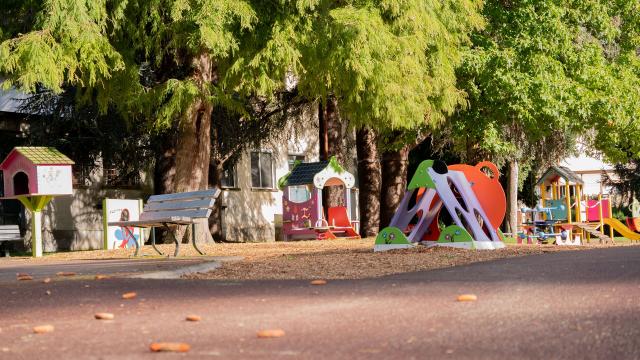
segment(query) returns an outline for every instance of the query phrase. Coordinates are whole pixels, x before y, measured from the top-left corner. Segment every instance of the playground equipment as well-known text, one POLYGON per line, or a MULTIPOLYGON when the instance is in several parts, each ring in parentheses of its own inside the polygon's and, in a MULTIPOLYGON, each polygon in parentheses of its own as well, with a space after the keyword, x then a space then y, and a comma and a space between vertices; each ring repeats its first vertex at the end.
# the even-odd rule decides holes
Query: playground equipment
POLYGON ((431 246, 435 245, 482 249, 495 249, 505 247, 498 227, 504 219, 506 206, 506 198, 498 179, 499 173, 495 165, 489 162, 482 162, 474 166, 460 164, 448 166, 442 161, 425 160, 419 166, 408 186, 404 197, 401 202, 388 227, 381 230, 376 239, 374 250, 379 251, 412 247, 419 243, 431 246), (484 170, 490 172, 491 176, 485 174, 484 170), (446 225, 441 229, 440 224, 446 225))
POLYGON ((31 214, 32 222, 32 253, 35 258, 43 256, 42 231, 42 209, 56 196, 71 195, 73 191, 72 186, 72 171, 71 166, 74 162, 54 148, 48 147, 15 147, 8 155, 0 165, 0 169, 3 173, 4 193, 3 199, 18 199, 31 214))
MULTIPOLYGON (((542 220, 551 232, 558 233, 562 230, 568 231, 575 242, 576 237, 589 242, 593 236, 603 243, 613 243, 614 230, 623 236, 635 241, 640 241, 640 234, 636 233, 621 222, 612 217, 611 200, 600 193, 596 199, 588 199, 582 194, 583 183, 579 176, 565 167, 557 166, 551 166, 537 182, 540 190, 540 201, 539 208, 548 208, 553 210, 542 214, 542 220), (608 232, 605 232, 605 224, 608 228, 608 232)), ((531 233, 531 228, 527 228, 527 225, 536 225, 534 220, 533 223, 525 223, 523 234, 531 233)))
POLYGON ((283 234, 285 240, 310 238, 321 239, 334 239, 338 237, 347 238, 360 238, 356 228, 357 222, 350 219, 351 210, 350 192, 355 182, 354 176, 337 163, 333 156, 329 161, 324 161, 309 163, 296 162, 291 172, 279 179, 278 186, 283 192, 283 234), (342 187, 344 195, 342 206, 328 207, 325 215, 322 200, 322 192, 325 187, 342 187))

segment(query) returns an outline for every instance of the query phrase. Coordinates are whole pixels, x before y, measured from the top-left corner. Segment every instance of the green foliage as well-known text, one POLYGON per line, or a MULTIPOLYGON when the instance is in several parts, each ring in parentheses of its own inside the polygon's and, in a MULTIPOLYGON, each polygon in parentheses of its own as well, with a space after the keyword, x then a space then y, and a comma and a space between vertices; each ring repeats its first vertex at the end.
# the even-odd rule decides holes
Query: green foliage
POLYGON ((303 35, 299 39, 301 52, 299 73, 301 93, 311 97, 319 96, 325 100, 330 93, 338 98, 341 113, 347 117, 354 126, 373 125, 379 128, 399 129, 416 127, 427 123, 434 124, 440 121, 464 101, 463 95, 455 86, 455 68, 461 59, 461 47, 468 42, 468 33, 483 23, 477 12, 481 4, 477 1, 322 1, 317 4, 313 3, 306 10, 300 23, 304 28, 303 35))
MULTIPOLYGON (((124 65, 121 56, 106 36, 108 17, 106 12, 105 1, 61 0, 44 1, 41 8, 33 2, 15 3, 16 8, 4 8, 7 13, 20 13, 34 7, 40 11, 28 32, 13 34, 14 36, 0 43, 0 72, 7 76, 2 86, 6 89, 14 85, 25 91, 34 92, 36 84, 40 84, 56 92, 60 92, 64 83, 75 84, 82 86, 96 86, 110 77, 112 72, 123 69, 124 65)), ((23 26, 22 19, 16 19, 17 22, 6 27, 17 29, 23 26)))
MULTIPOLYGON (((463 66, 459 70, 459 85, 469 94, 469 108, 457 113, 450 128, 458 146, 472 144, 474 156, 482 158, 490 158, 499 163, 508 159, 542 162, 556 160, 572 149, 576 137, 582 137, 614 159, 625 157, 621 149, 635 153, 640 150, 637 138, 624 135, 640 130, 636 119, 640 104, 638 55, 636 51, 639 38, 638 1, 545 1, 520 2, 487 1, 484 8, 487 25, 485 30, 473 36, 473 47, 465 54, 463 66)), ((461 154, 469 153, 469 149, 458 148, 461 154)))

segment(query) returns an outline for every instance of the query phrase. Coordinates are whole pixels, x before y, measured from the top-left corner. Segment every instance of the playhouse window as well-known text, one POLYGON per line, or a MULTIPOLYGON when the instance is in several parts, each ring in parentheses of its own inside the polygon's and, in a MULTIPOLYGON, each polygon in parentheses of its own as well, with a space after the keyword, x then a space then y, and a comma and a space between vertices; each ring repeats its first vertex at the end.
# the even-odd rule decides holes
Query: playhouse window
POLYGON ((296 186, 289 186, 289 201, 296 203, 300 203, 308 201, 311 197, 311 192, 310 194, 309 186, 305 185, 300 185, 296 186))
POLYGON ((267 188, 269 189, 273 188, 273 161, 272 154, 268 152, 251 152, 251 175, 252 187, 257 188, 267 188))

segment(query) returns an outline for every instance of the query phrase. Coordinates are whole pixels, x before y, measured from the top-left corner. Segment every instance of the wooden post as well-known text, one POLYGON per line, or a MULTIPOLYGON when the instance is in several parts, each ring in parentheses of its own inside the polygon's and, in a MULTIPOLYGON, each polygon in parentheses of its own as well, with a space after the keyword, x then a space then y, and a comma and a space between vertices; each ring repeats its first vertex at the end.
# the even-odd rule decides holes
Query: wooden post
MULTIPOLYGON (((613 218, 612 207, 612 201, 610 196, 609 196, 608 200, 609 217, 612 218, 613 218)), ((614 240, 614 231, 612 226, 610 224, 609 227, 611 241, 615 243, 614 240)))
POLYGON ((33 257, 42 257, 43 255, 42 221, 42 211, 54 196, 40 195, 30 197, 26 196, 18 196, 17 198, 32 215, 32 243, 31 245, 33 257))
MULTIPOLYGON (((543 207, 545 207, 545 200, 547 195, 546 191, 546 187, 544 183, 540 185, 541 198, 541 202, 540 206, 543 207)), ((543 220, 546 220, 546 213, 543 212, 542 217, 543 215, 543 220)), ((532 215, 534 218, 531 220, 535 221, 535 215, 533 212, 532 215)))
POLYGON ((581 205, 581 186, 577 184, 576 183, 575 189, 576 209, 576 222, 580 223, 581 221, 582 223, 582 217, 581 210, 582 212, 581 205))
POLYGON ((601 192, 598 196, 598 202, 599 214, 600 226, 600 230, 602 233, 604 223, 603 218, 602 199, 602 194, 601 192))
POLYGON ((570 186, 568 182, 565 185, 565 199, 567 211, 567 220, 570 225, 572 222, 571 207, 570 190, 570 186))

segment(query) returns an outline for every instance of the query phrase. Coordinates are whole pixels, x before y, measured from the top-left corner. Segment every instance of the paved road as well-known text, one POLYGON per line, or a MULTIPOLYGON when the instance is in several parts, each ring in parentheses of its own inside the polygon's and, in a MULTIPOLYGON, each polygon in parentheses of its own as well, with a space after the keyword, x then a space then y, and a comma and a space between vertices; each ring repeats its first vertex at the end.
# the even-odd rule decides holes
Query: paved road
POLYGON ((412 273, 371 280, 333 281, 324 286, 311 286, 305 281, 267 281, 233 282, 196 280, 164 280, 112 279, 100 281, 71 280, 45 284, 37 282, 0 283, 0 359, 70 359, 209 358, 236 359, 254 358, 369 359, 487 359, 510 358, 539 359, 640 359, 640 246, 575 252, 565 252, 502 260, 428 272, 412 273), (193 345, 189 354, 152 354, 147 348, 152 341, 183 341, 193 345), (256 339, 256 331, 265 328, 280 328, 286 330, 286 337, 275 339, 256 339), (40 324, 53 324, 57 328, 53 334, 31 335, 31 327, 40 324), (459 303, 454 300, 460 293, 476 293, 479 299, 474 303, 459 303), (101 311, 114 312, 115 321, 93 321, 93 313, 101 311), (202 315, 203 321, 196 323, 185 322, 184 316, 192 313, 202 315), (134 300, 121 300, 120 293, 134 290, 140 295, 134 300))

